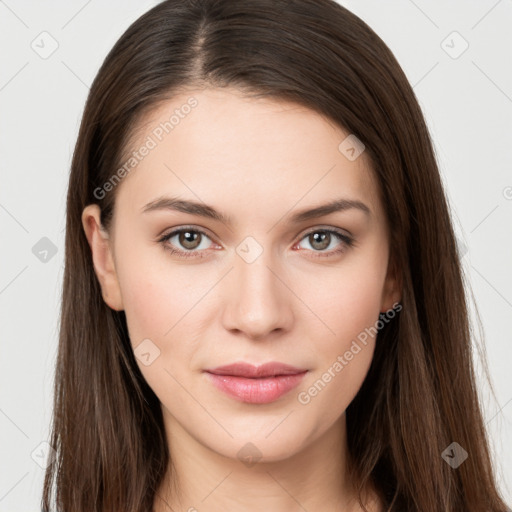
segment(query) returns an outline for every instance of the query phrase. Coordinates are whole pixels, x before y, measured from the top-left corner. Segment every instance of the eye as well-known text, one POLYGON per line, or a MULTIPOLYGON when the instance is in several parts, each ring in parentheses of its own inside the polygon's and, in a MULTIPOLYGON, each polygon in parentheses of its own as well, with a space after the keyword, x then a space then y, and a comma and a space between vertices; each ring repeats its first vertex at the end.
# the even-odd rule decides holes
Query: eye
POLYGON ((205 238, 209 239, 208 235, 203 231, 196 228, 188 227, 183 227, 167 234, 160 238, 158 241, 163 244, 165 249, 176 255, 183 257, 204 257, 204 250, 207 249, 207 245, 202 247, 201 246, 205 238), (171 240, 176 237, 177 238, 175 244, 170 244, 171 240), (180 246, 186 250, 179 249, 180 246), (175 248, 177 244, 179 248, 175 248))
MULTIPOLYGON (((181 257, 205 257, 208 247, 208 243, 204 244, 205 239, 211 239, 204 231, 191 227, 182 227, 174 230, 160 238, 158 242, 163 244, 164 248, 172 254, 181 257), (176 238, 175 242, 171 243, 173 238, 176 238)), ((317 228, 310 231, 303 236, 301 240, 306 240, 312 247, 311 252, 316 253, 313 257, 331 257, 343 253, 349 248, 355 245, 355 239, 339 230, 331 228, 321 229, 317 228), (336 239, 341 242, 337 248, 326 251, 325 249, 331 246, 336 239)), ((300 246, 300 243, 293 247, 300 246)))
POLYGON ((321 229, 317 228, 310 231, 300 240, 306 240, 313 247, 314 257, 328 257, 340 254, 344 252, 355 244, 354 238, 336 229, 321 229), (336 238, 341 242, 338 247, 338 248, 327 251, 324 250, 333 244, 332 243, 336 238))

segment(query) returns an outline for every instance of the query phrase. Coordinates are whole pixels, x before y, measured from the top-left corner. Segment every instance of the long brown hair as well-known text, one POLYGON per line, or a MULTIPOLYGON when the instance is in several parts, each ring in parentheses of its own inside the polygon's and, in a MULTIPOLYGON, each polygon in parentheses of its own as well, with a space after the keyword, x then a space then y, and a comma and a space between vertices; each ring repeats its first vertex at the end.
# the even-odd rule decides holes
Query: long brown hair
POLYGON ((104 303, 80 217, 85 206, 94 203, 100 205, 102 225, 109 230, 117 189, 99 194, 99 187, 108 182, 122 163, 140 116, 181 89, 234 86, 254 97, 289 100, 318 111, 362 141, 377 179, 390 228, 391 259, 402 279, 402 307, 400 314, 380 330, 372 364, 361 389, 346 411, 351 472, 359 492, 372 482, 389 511, 505 512, 506 506, 497 488, 475 380, 467 299, 456 240, 430 136, 413 90, 388 46, 362 20, 332 0, 167 0, 152 8, 129 27, 108 54, 90 89, 74 153, 68 187, 64 275, 51 444, 58 454, 46 472, 42 506, 49 511, 54 497, 59 512, 152 512, 158 487, 173 459, 168 450, 159 401, 144 379, 133 356, 124 312, 112 310, 104 303), (456 468, 446 462, 441 453, 456 441, 470 456, 456 468))

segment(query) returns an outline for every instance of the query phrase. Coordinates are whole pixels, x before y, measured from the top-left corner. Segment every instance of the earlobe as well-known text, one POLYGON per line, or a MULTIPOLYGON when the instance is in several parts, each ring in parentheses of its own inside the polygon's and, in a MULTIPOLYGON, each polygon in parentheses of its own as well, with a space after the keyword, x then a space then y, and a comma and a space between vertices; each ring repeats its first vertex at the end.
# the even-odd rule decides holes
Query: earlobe
POLYGON ((92 254, 94 269, 102 290, 103 299, 110 308, 119 311, 124 310, 121 292, 116 272, 111 244, 108 234, 103 228, 101 224, 100 215, 101 210, 97 204, 90 204, 84 209, 82 215, 82 223, 92 254))

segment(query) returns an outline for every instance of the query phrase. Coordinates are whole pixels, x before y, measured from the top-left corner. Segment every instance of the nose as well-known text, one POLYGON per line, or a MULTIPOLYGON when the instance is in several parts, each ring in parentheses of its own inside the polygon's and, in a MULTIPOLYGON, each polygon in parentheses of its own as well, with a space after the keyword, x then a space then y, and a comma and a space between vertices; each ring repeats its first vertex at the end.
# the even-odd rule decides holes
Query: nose
POLYGON ((222 322, 225 329, 238 334, 242 333, 247 337, 253 340, 265 340, 279 331, 287 332, 293 323, 293 313, 292 304, 293 294, 289 287, 283 268, 270 258, 268 252, 264 251, 256 260, 249 263, 235 254, 234 267, 224 284, 225 288, 223 292, 225 298, 222 322))

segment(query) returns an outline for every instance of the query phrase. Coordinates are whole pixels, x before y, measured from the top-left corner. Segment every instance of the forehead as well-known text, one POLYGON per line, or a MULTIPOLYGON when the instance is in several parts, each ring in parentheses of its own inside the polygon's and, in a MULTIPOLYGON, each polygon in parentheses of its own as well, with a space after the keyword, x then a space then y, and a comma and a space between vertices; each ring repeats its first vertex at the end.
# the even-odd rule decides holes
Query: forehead
POLYGON ((125 162, 135 151, 138 155, 136 165, 125 175, 117 192, 116 202, 120 209, 136 207, 140 212, 144 205, 162 195, 182 195, 216 205, 229 205, 250 212, 256 202, 261 209, 277 202, 287 209, 300 202, 304 206, 342 196, 361 200, 370 205, 376 215, 380 209, 376 185, 371 167, 364 151, 356 159, 349 159, 344 151, 350 142, 349 133, 319 113, 298 104, 267 98, 249 98, 236 89, 224 88, 185 91, 161 103, 141 118, 126 149, 125 162))

